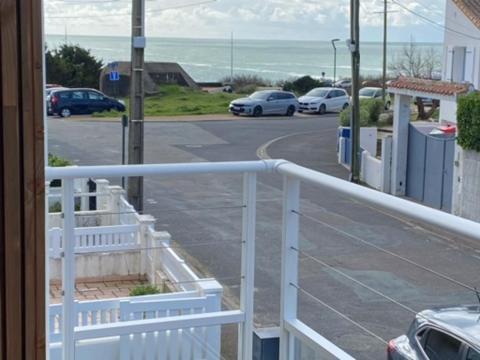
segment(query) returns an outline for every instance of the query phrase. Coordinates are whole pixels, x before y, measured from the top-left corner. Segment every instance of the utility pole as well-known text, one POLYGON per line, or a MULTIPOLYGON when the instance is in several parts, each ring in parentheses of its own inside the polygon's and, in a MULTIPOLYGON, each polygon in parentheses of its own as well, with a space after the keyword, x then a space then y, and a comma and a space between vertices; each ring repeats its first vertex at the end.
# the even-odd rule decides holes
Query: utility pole
POLYGON ((234 65, 234 34, 232 30, 231 35, 231 49, 230 74, 230 84, 232 87, 233 83, 233 81, 234 69, 233 71, 234 65))
MULTIPOLYGON (((130 96, 130 120, 128 146, 128 164, 143 164, 144 160, 144 59, 145 37, 145 0, 132 0, 132 38, 131 61, 130 96)), ((138 212, 143 211, 143 177, 130 177, 128 180, 128 200, 138 212)))
POLYGON ((360 80, 360 36, 359 15, 360 7, 359 0, 351 0, 350 3, 351 22, 350 29, 351 35, 350 46, 352 65, 352 100, 351 123, 351 171, 350 178, 351 182, 358 183, 360 182, 360 104, 359 100, 360 80))
POLYGON ((383 45, 383 66, 382 83, 383 87, 382 98, 383 104, 385 104, 386 98, 386 91, 387 63, 387 33, 388 7, 387 0, 384 0, 384 24, 383 45))

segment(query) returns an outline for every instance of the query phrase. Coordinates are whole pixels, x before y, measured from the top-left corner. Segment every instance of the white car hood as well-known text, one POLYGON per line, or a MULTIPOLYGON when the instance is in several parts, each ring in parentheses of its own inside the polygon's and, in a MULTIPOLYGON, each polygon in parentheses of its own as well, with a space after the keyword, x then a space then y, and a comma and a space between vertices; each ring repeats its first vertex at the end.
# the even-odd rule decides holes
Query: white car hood
POLYGON ((317 97, 307 96, 303 96, 298 99, 299 102, 313 103, 322 101, 326 98, 322 97, 317 97))

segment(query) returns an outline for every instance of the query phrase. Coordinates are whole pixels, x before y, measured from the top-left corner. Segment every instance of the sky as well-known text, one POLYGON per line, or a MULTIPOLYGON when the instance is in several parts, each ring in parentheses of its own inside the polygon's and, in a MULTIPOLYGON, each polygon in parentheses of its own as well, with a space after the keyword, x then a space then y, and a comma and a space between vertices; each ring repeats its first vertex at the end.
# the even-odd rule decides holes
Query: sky
MULTIPOLYGON (((219 0, 208 2, 208 0, 146 0, 146 35, 150 37, 223 38, 229 37, 232 31, 237 39, 254 39, 325 41, 335 38, 347 39, 349 34, 349 0, 219 0)), ((131 0, 45 0, 45 29, 47 34, 90 35, 129 36, 131 0)), ((410 12, 416 13, 438 24, 444 24, 445 8, 445 0, 389 0, 389 42, 407 42, 412 39, 418 42, 443 42, 443 29, 410 12)), ((361 0, 361 41, 382 41, 383 34, 383 4, 383 0, 361 0)))

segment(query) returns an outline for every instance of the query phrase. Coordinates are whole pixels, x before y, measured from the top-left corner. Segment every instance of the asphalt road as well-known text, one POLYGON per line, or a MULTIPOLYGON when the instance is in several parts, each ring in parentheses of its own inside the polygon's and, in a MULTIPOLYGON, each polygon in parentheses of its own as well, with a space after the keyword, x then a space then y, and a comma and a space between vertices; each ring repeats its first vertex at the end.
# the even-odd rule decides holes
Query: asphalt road
MULTIPOLYGON (((301 251, 320 261, 303 256, 300 262, 300 280, 299 311, 299 318, 358 359, 385 359, 386 344, 341 317, 339 313, 352 319, 385 340, 395 337, 405 332, 413 318, 413 314, 350 280, 328 267, 324 263, 417 311, 433 306, 477 302, 475 295, 460 287, 398 259, 362 244, 359 238, 392 251, 413 261, 473 286, 479 286, 480 248, 467 239, 457 238, 320 188, 302 185, 301 211, 309 217, 301 217, 301 251)), ((335 148, 336 115, 304 116, 287 119, 272 118, 206 122, 166 122, 145 124, 145 159, 147 163, 252 160, 262 157, 284 158, 346 180, 348 172, 336 163, 335 148)), ((145 212, 157 217, 157 230, 168 230, 189 263, 205 276, 215 276, 225 286, 229 306, 234 306, 239 283, 241 226, 241 176, 197 176, 177 178, 145 178, 145 212)), ((256 262, 256 324, 266 326, 278 323, 279 302, 281 223, 281 178, 262 174, 259 178, 256 262)), ((82 122, 53 118, 49 122, 49 152, 69 158, 79 165, 119 164, 120 160, 120 123, 82 122)))

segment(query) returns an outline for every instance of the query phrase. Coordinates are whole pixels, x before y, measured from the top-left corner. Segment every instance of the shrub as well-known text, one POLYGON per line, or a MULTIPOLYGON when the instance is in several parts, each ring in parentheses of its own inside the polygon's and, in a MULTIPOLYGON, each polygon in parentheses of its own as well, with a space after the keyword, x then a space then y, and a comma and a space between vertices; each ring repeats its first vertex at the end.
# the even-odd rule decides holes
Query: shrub
MULTIPOLYGON (((380 114, 384 111, 384 106, 382 100, 370 99, 360 99, 360 127, 375 126, 379 119, 380 114)), ((351 106, 340 113, 340 124, 343 126, 350 126, 350 120, 351 106)))
POLYGON ((162 293, 158 287, 150 285, 138 285, 130 291, 130 296, 137 296, 150 295, 162 293))
POLYGON ((60 84, 67 87, 81 87, 98 88, 100 73, 103 65, 101 60, 96 59, 89 50, 76 45, 69 45, 65 44, 54 50, 47 50, 45 55, 46 63, 46 77, 48 83, 60 84))
POLYGON ((54 202, 49 208, 49 213, 61 213, 62 211, 62 206, 60 202, 54 202))
MULTIPOLYGON (((340 122, 341 126, 344 126, 349 127, 350 125, 350 119, 351 109, 350 107, 346 109, 341 111, 340 116, 340 122)), ((364 108, 360 108, 360 125, 361 127, 365 127, 369 126, 369 115, 366 109, 364 108)))
POLYGON ((51 167, 63 167, 72 165, 72 163, 68 160, 64 158, 49 153, 48 156, 48 165, 51 167))
POLYGON ((379 116, 377 124, 381 127, 384 126, 392 125, 393 123, 393 112, 386 112, 388 113, 383 113, 379 116))
POLYGON ((253 84, 249 84, 242 87, 236 88, 235 88, 237 93, 244 94, 250 94, 256 91, 257 87, 257 86, 253 84))
POLYGON ((283 84, 283 90, 290 91, 294 92, 299 95, 304 94, 315 88, 328 86, 329 85, 319 80, 315 79, 310 76, 304 76, 295 80, 285 81, 283 84))
POLYGON ((360 102, 360 107, 366 109, 369 115, 369 123, 375 123, 378 121, 380 114, 384 112, 384 104, 382 100, 376 99, 361 99, 360 102))
POLYGON ((472 150, 480 152, 480 93, 476 92, 459 98, 457 112, 458 139, 458 143, 464 150, 472 150))
POLYGON ((241 91, 245 92, 244 88, 248 87, 256 89, 258 87, 265 86, 269 86, 272 84, 267 80, 255 75, 240 74, 233 77, 233 82, 230 77, 226 77, 220 81, 225 84, 229 84, 233 87, 236 92, 240 92, 241 91))
MULTIPOLYGON (((48 166, 53 167, 63 167, 72 165, 72 163, 68 160, 50 153, 48 155, 48 166)), ((55 179, 50 182, 50 186, 53 187, 61 187, 61 180, 59 179, 55 179)), ((52 212, 56 212, 54 211, 49 211, 52 212)))

